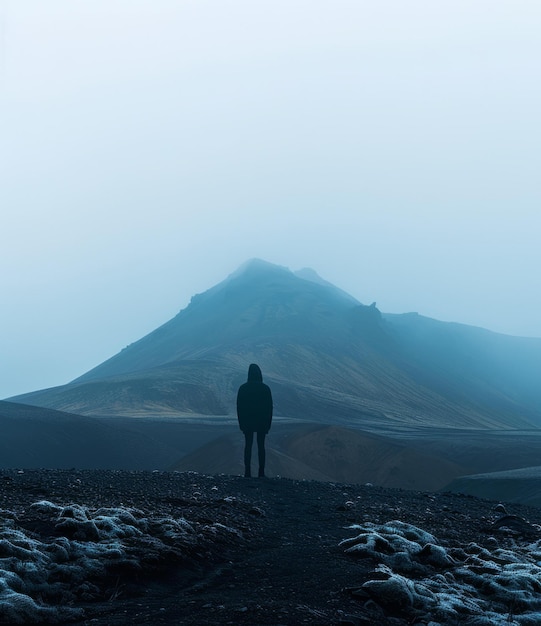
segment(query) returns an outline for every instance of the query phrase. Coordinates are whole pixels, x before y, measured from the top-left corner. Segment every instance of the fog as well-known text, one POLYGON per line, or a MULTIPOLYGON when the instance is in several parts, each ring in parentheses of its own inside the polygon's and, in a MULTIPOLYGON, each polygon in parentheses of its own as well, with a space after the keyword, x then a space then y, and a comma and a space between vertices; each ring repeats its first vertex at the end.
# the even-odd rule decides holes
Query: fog
POLYGON ((540 202, 541 6, 532 0, 421 1, 221 0, 95 0, 85 3, 68 0, 5 1, 0 6, 0 235, 0 398, 70 381, 172 317, 197 294, 223 279, 249 257, 259 257, 295 270, 308 266, 361 301, 389 312, 417 311, 434 318, 481 326, 501 333, 541 337, 540 202))

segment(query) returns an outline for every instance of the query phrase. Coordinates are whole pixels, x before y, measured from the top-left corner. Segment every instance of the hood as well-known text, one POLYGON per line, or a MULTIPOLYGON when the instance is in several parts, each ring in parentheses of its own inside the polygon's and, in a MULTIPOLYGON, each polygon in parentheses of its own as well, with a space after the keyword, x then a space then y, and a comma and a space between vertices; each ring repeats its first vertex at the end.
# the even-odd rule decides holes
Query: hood
POLYGON ((263 379, 262 374, 260 367, 256 364, 250 364, 248 372, 248 382, 262 382, 263 379))

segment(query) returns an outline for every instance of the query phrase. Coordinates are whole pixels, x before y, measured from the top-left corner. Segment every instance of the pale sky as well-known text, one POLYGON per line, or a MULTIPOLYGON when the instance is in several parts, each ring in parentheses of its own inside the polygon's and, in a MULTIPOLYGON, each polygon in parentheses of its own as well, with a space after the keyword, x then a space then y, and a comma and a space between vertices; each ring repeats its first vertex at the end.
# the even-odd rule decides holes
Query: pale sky
POLYGON ((215 285, 251 256, 296 269, 308 266, 367 305, 374 300, 383 312, 417 312, 430 317, 480 326, 502 333, 541 337, 541 190, 541 2, 533 0, 0 0, 0 398, 69 382, 174 316, 194 294, 215 285))

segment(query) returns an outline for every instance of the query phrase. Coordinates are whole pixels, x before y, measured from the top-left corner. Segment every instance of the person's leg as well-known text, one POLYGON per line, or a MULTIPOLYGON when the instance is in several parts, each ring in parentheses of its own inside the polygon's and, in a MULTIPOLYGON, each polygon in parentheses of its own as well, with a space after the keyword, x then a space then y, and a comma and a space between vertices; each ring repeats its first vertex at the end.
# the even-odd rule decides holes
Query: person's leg
POLYGON ((254 432, 244 431, 245 441, 244 457, 245 471, 245 477, 251 477, 251 457, 253 441, 254 432))
POLYGON ((265 464, 266 458, 265 445, 264 447, 266 432, 258 432, 257 435, 258 454, 259 460, 259 474, 258 472, 259 477, 265 477, 265 464))

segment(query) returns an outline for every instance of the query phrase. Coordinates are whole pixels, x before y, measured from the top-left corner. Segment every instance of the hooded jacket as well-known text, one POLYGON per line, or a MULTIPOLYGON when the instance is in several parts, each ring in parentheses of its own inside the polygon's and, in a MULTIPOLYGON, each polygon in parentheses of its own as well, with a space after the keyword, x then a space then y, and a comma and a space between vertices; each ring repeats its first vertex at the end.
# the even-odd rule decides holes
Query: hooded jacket
POLYGON ((247 382, 240 386, 237 396, 237 413, 240 429, 244 432, 263 432, 267 433, 270 430, 273 412, 273 402, 270 388, 263 381, 262 374, 259 366, 255 364, 250 364, 248 372, 248 377, 247 382))

